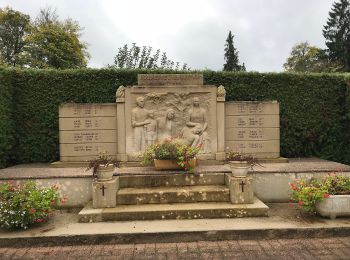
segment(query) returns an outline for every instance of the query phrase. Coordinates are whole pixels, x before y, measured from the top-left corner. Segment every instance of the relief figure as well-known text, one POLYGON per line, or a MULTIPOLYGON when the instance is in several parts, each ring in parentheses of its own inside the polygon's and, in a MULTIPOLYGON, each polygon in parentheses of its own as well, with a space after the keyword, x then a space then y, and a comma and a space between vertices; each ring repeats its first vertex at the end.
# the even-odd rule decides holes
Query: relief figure
POLYGON ((209 144, 209 137, 207 132, 206 131, 208 126, 207 119, 207 113, 205 109, 201 107, 200 106, 199 98, 194 96, 193 101, 193 107, 189 110, 188 115, 189 113, 189 118, 186 124, 189 128, 194 128, 192 133, 196 133, 198 135, 199 139, 198 144, 200 143, 202 146, 200 153, 210 153, 209 144))
POLYGON ((154 118, 154 112, 155 111, 151 110, 149 111, 148 112, 148 117, 146 121, 149 124, 145 124, 144 126, 146 134, 146 142, 147 146, 154 144, 157 138, 157 131, 158 125, 157 127, 157 122, 154 118))
POLYGON ((132 117, 132 123, 134 138, 134 145, 135 151, 142 151, 145 149, 146 145, 146 139, 145 126, 151 122, 147 121, 148 115, 148 110, 144 108, 145 104, 145 101, 143 97, 138 97, 136 100, 136 107, 132 109, 131 115, 132 117))
POLYGON ((158 140, 163 140, 166 138, 171 138, 172 136, 173 130, 175 127, 175 122, 173 121, 175 117, 175 112, 173 109, 169 108, 166 112, 165 116, 164 117, 159 119, 158 124, 158 140))

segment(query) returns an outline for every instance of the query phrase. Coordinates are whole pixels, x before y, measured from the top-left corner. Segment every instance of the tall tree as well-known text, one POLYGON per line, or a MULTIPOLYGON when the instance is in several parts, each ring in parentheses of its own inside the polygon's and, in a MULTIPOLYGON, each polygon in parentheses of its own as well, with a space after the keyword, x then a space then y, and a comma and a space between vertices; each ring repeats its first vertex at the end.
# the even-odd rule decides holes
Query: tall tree
POLYGON ((342 66, 338 62, 334 62, 330 60, 326 50, 323 50, 315 46, 310 45, 308 42, 304 42, 297 44, 293 47, 289 57, 287 59, 286 63, 283 65, 286 71, 295 72, 334 72, 339 70, 342 66))
POLYGON ((42 68, 54 68, 61 69, 86 67, 89 56, 86 44, 79 40, 81 30, 82 30, 77 22, 70 19, 60 21, 55 11, 50 8, 40 10, 40 14, 39 14, 34 23, 34 28, 31 34, 27 38, 28 44, 26 48, 27 59, 29 67, 42 68))
POLYGON ((26 35, 30 32, 31 27, 30 22, 30 16, 14 10, 8 7, 0 10, 0 59, 3 64, 10 66, 14 66, 21 65, 21 54, 26 43, 25 40, 26 35))
POLYGON ((323 35, 326 40, 326 44, 328 48, 330 57, 334 61, 342 61, 344 71, 350 72, 350 0, 340 0, 339 2, 335 2, 332 7, 331 11, 329 13, 329 17, 327 23, 324 27, 323 31, 323 35))
POLYGON ((245 66, 243 63, 242 67, 239 63, 238 52, 234 46, 233 41, 234 36, 232 34, 230 30, 227 38, 224 51, 225 51, 224 56, 225 63, 223 69, 225 71, 245 71, 245 66))
MULTIPOLYGON (((118 48, 118 52, 114 58, 114 65, 110 65, 107 67, 125 68, 129 68, 133 69, 136 68, 143 69, 141 68, 154 69, 176 69, 176 70, 180 68, 180 63, 169 60, 165 52, 161 53, 159 49, 152 55, 152 47, 148 46, 149 47, 143 46, 142 48, 136 45, 136 43, 132 43, 132 47, 131 45, 130 49, 126 43, 122 48, 118 48)), ((190 69, 185 62, 181 68, 183 70, 190 70, 190 69)))

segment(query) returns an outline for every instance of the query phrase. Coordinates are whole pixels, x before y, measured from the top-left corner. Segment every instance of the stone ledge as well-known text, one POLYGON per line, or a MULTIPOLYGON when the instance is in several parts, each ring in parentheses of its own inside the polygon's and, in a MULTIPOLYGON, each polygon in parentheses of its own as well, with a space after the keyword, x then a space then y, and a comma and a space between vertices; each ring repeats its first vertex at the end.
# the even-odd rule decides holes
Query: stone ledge
MULTIPOLYGON (((92 178, 92 171, 85 171, 84 166, 78 165, 76 167, 64 168, 53 168, 48 164, 43 163, 41 164, 26 164, 18 165, 3 169, 0 169, 0 180, 40 179, 65 178, 92 178)), ((288 163, 262 163, 263 167, 255 166, 253 170, 249 172, 253 174, 272 173, 290 174, 307 173, 320 173, 337 172, 341 171, 345 173, 350 173, 350 166, 348 165, 316 158, 291 158, 288 163)), ((184 174, 184 171, 157 171, 152 167, 124 167, 116 169, 115 175, 145 175, 149 174, 153 175, 178 174, 184 174)), ((227 173, 231 171, 228 165, 204 165, 196 167, 196 174, 213 173, 227 173)))

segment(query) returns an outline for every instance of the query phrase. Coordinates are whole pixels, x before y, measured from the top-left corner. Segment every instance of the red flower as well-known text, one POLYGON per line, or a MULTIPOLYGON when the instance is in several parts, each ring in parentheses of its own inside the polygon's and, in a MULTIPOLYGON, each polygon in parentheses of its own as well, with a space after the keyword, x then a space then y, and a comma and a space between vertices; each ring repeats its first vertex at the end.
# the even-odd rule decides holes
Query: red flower
POLYGON ((36 212, 36 209, 32 208, 30 208, 29 210, 29 214, 30 213, 32 214, 36 212))
POLYGON ((290 185, 293 190, 297 190, 297 187, 293 184, 295 183, 290 183, 290 185))
POLYGON ((35 222, 38 223, 43 222, 45 220, 43 219, 36 219, 35 222))
POLYGON ((302 205, 306 204, 302 201, 299 201, 298 204, 302 206, 302 205))
POLYGON ((64 204, 67 200, 67 198, 65 197, 61 199, 61 204, 64 204))
POLYGON ((327 193, 322 196, 325 198, 329 198, 330 196, 330 194, 327 194, 327 193))

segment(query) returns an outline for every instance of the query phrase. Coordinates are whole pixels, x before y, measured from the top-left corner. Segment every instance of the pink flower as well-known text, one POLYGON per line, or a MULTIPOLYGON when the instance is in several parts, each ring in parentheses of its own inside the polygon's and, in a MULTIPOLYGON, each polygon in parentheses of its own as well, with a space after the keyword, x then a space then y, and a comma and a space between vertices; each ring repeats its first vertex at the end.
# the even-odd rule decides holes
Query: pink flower
POLYGON ((322 196, 325 198, 329 198, 330 196, 330 194, 327 194, 327 193, 322 196))
POLYGON ((36 223, 40 223, 44 221, 44 219, 36 219, 35 221, 36 223))

